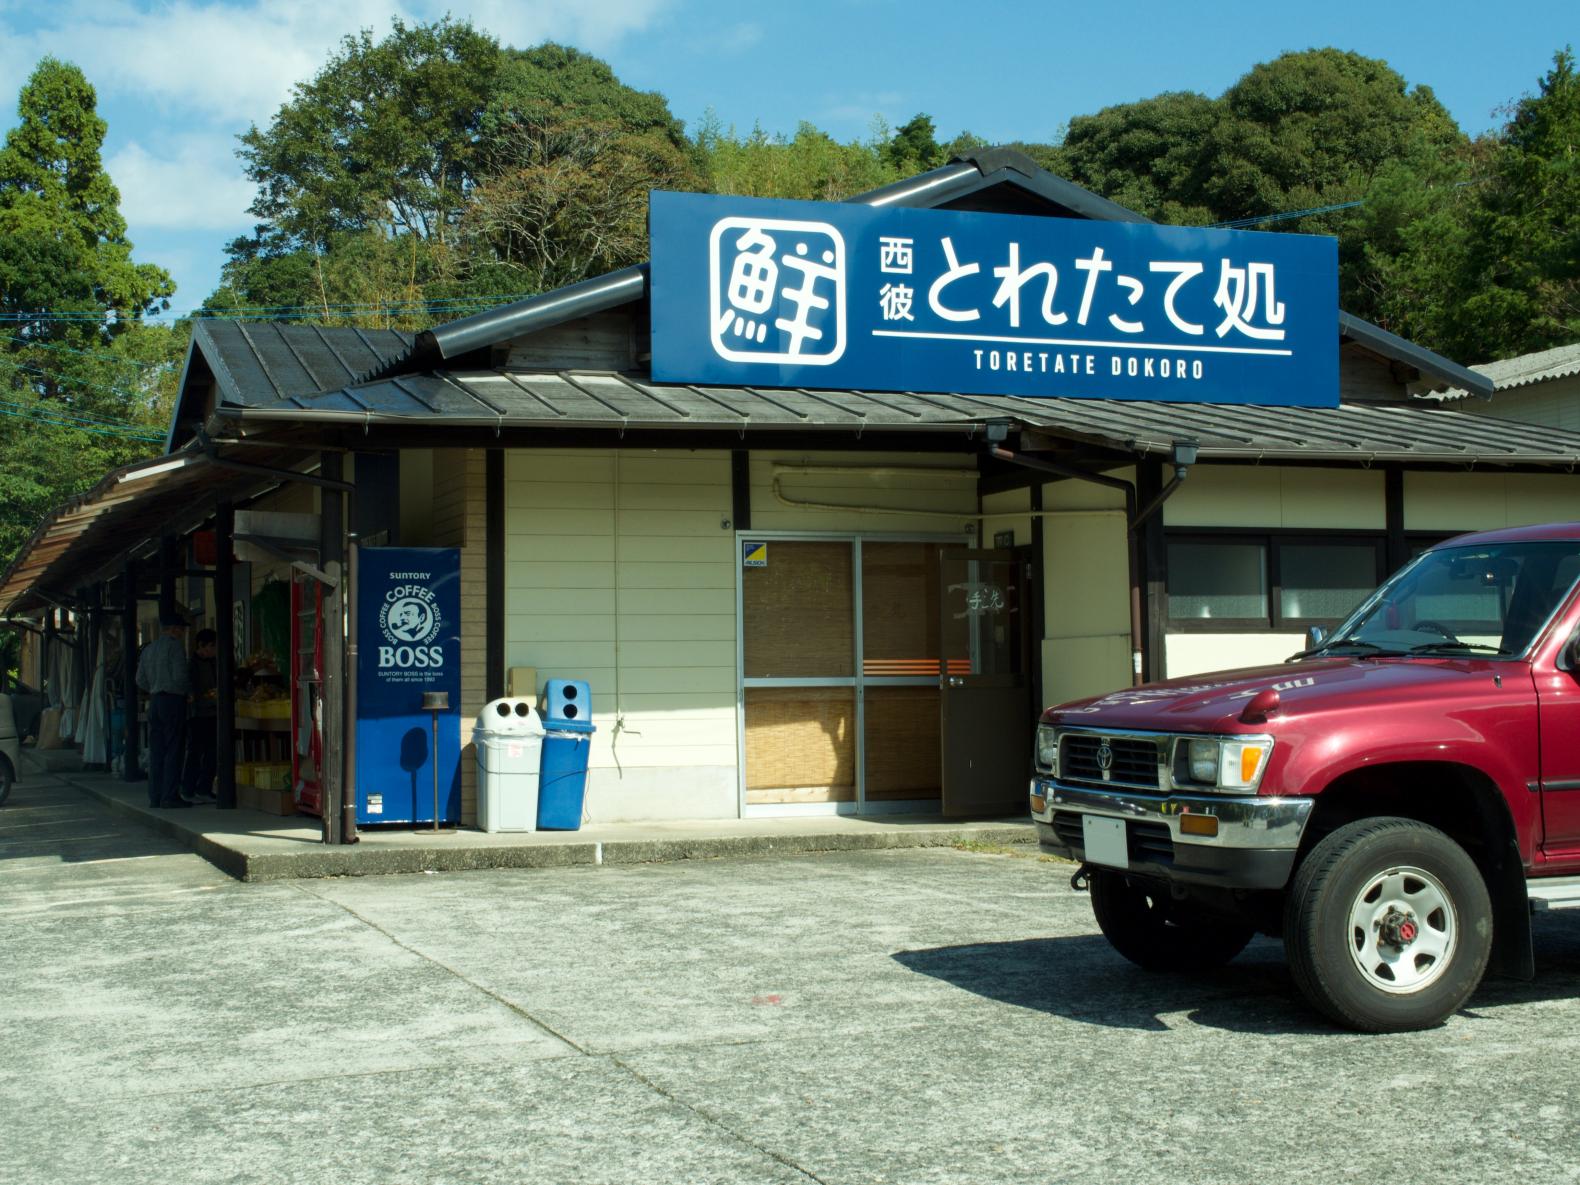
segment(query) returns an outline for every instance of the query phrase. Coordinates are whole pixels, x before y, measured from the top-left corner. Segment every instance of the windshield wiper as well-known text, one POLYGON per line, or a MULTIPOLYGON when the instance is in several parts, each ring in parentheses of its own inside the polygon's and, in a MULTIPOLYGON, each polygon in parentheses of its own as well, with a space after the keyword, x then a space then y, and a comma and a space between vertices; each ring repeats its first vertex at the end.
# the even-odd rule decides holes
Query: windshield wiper
POLYGON ((1347 640, 1326 642, 1316 647, 1301 651, 1291 656, 1290 660, 1326 654, 1333 656, 1394 656, 1405 655, 1407 651, 1394 648, 1386 648, 1372 642, 1351 639, 1347 640))
POLYGON ((1513 652, 1503 647, 1480 643, 1474 643, 1455 640, 1444 640, 1437 642, 1420 644, 1412 647, 1406 652, 1411 655, 1422 654, 1438 651, 1464 652, 1469 651, 1483 651, 1497 655, 1506 655, 1513 652))

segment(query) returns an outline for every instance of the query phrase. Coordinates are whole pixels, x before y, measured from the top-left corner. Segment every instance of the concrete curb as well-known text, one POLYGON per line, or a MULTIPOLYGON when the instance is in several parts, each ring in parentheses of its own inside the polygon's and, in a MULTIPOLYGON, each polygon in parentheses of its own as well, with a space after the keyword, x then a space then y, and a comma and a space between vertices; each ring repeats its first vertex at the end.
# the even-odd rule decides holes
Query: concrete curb
POLYGON ((1037 838, 1029 823, 924 823, 864 831, 792 830, 795 820, 784 820, 782 832, 767 834, 635 838, 480 845, 440 841, 385 848, 366 842, 341 848, 310 844, 287 851, 256 850, 186 826, 174 815, 153 811, 114 795, 88 781, 57 771, 45 774, 103 804, 116 814, 178 841, 235 879, 251 882, 438 872, 635 864, 848 851, 950 846, 959 843, 999 845, 1033 845, 1037 838))

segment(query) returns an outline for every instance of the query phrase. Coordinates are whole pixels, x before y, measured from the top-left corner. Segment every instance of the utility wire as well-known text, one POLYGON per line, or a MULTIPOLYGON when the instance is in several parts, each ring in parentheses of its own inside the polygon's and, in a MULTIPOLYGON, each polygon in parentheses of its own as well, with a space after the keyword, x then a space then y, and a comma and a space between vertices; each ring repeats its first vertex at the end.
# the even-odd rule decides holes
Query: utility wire
POLYGON ((14 342, 26 348, 34 348, 67 353, 79 356, 110 360, 141 368, 158 368, 174 366, 175 362, 148 362, 107 351, 89 350, 68 346, 62 343, 38 341, 11 334, 0 334, 0 342, 14 342))
POLYGON ((44 426, 69 428, 75 431, 111 437, 116 439, 144 441, 162 444, 166 438, 162 435, 155 435, 150 432, 135 432, 88 424, 79 424, 35 414, 28 410, 20 411, 12 409, 21 406, 0 400, 0 416, 6 417, 44 426))

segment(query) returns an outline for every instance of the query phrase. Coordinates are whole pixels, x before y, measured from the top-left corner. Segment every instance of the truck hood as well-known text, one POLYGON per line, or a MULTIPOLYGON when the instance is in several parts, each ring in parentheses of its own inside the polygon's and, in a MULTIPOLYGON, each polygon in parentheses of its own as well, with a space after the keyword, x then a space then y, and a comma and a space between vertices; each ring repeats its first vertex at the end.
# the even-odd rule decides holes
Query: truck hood
POLYGON ((1269 722, 1336 709, 1352 710, 1419 700, 1455 698, 1496 673, 1511 674, 1523 664, 1461 658, 1334 658, 1202 674, 1124 689, 1050 708, 1043 714, 1043 722, 1074 726, 1196 732, 1225 731, 1265 731, 1264 725, 1242 723, 1240 717, 1250 701, 1267 689, 1278 692, 1280 706, 1269 722))

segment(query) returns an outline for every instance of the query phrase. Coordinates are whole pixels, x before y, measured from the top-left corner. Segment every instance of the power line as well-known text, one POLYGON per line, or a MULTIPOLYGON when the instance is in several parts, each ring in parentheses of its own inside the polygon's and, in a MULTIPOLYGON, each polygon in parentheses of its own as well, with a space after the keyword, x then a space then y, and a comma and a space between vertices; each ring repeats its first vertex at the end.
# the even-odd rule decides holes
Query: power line
POLYGON ((81 356, 110 360, 142 368, 157 368, 174 366, 175 362, 149 362, 127 357, 107 351, 86 350, 61 343, 36 341, 11 334, 0 334, 0 340, 17 343, 25 347, 56 351, 81 356))
MULTIPOLYGON (((526 298, 533 293, 510 293, 404 301, 330 304, 323 303, 269 306, 221 306, 207 305, 185 310, 171 310, 158 314, 178 319, 193 317, 227 318, 256 314, 274 314, 276 319, 291 319, 280 314, 299 314, 305 316, 412 311, 457 312, 494 307, 498 303, 507 303, 526 298)), ((0 321, 24 322, 31 321, 59 321, 92 322, 105 320, 105 314, 93 312, 54 312, 47 310, 0 312, 0 321)))
POLYGON ((40 414, 25 406, 0 400, 0 415, 44 426, 69 428, 76 431, 122 439, 162 443, 166 437, 148 432, 129 431, 88 423, 73 423, 70 418, 60 419, 40 414))
MULTIPOLYGON (((88 390, 110 395, 122 400, 139 398, 139 393, 124 390, 66 376, 50 373, 30 364, 16 362, 12 359, 0 355, 0 362, 35 377, 70 383, 88 390)), ((136 429, 149 427, 135 422, 103 417, 86 416, 81 418, 82 422, 124 426, 136 429)))

